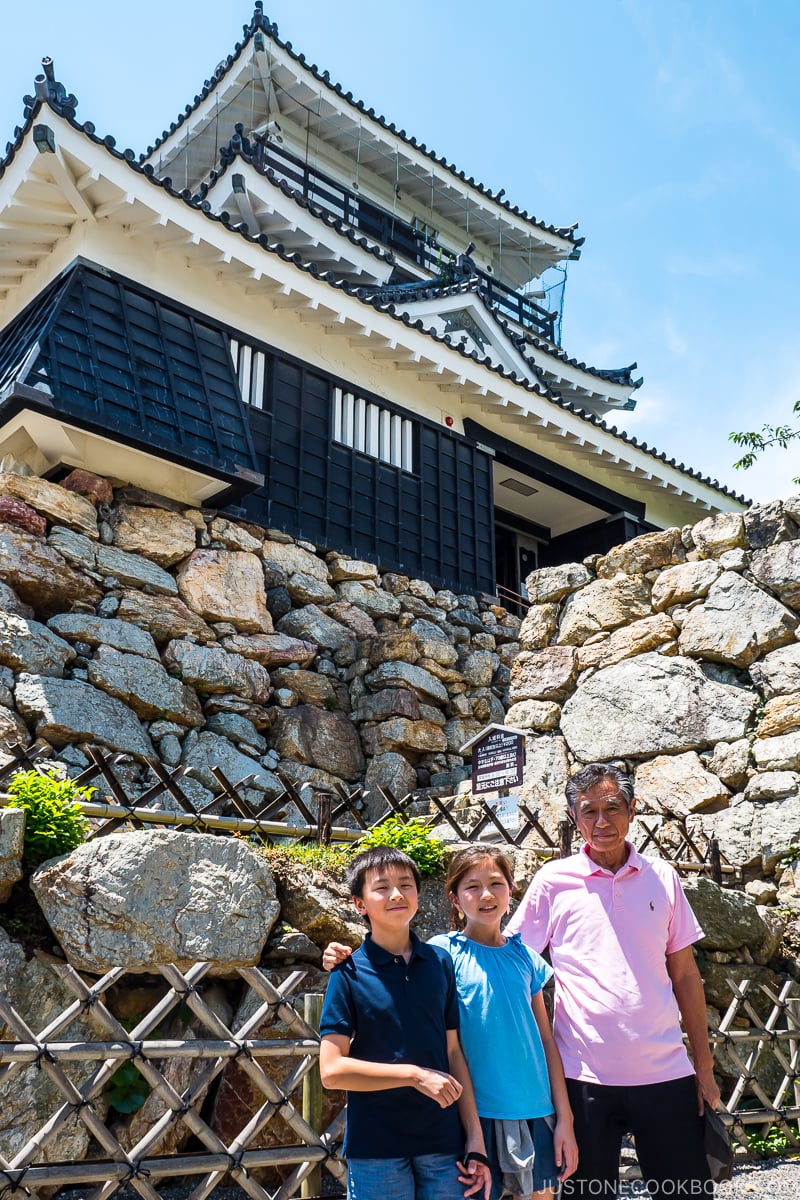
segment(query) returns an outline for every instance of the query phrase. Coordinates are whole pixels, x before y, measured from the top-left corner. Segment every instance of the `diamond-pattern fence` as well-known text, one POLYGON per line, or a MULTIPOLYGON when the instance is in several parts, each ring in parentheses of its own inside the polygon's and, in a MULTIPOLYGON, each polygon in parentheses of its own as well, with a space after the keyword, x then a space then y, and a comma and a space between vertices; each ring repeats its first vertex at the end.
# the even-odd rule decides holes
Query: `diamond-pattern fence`
MULTIPOLYGON (((128 1031, 110 1002, 126 972, 120 968, 91 983, 63 961, 47 959, 50 968, 75 998, 42 1029, 32 1029, 0 991, 0 1018, 10 1039, 0 1043, 0 1089, 33 1064, 57 1090, 59 1103, 23 1145, 10 1152, 0 1132, 0 1196, 35 1197, 38 1189, 93 1184, 92 1200, 107 1200, 126 1184, 146 1200, 160 1200, 161 1181, 193 1181, 189 1200, 204 1200, 224 1179, 257 1200, 284 1200, 318 1191, 320 1166, 329 1179, 342 1182, 346 1168, 338 1153, 345 1116, 341 1110, 323 1131, 302 1115, 301 1093, 314 1081, 320 1041, 315 1027, 301 1017, 289 998, 306 973, 298 970, 276 986, 260 968, 237 969, 256 1009, 236 1029, 229 1026, 202 995, 210 964, 197 962, 187 970, 161 963, 152 969, 163 980, 164 996, 128 1031), (153 1119, 132 1146, 124 1146, 105 1118, 114 1074, 123 1064, 132 1064, 155 1103, 153 1119), (232 1061, 242 1070, 258 1102, 233 1135, 223 1140, 209 1119, 215 1091, 232 1061), (80 1121, 91 1137, 89 1157, 78 1162, 49 1162, 55 1141, 70 1121, 80 1121), (183 1004, 200 1028, 197 1036, 166 1040, 159 1034, 166 1018, 183 1004), (98 1040, 65 1041, 65 1031, 80 1015, 90 1015, 98 1040), (191 1060, 191 1081, 179 1091, 169 1079, 169 1063, 191 1060), (266 1022, 278 1018, 291 1036, 266 1038, 254 1036, 266 1022), (281 1121, 270 1128, 271 1145, 263 1145, 264 1130, 278 1115, 281 1121), (285 1073, 278 1082, 266 1067, 277 1063, 285 1073)), ((268 843, 289 838, 353 842, 368 828, 357 788, 313 793, 282 777, 283 794, 255 809, 245 794, 248 778, 234 785, 216 768, 217 795, 198 812, 181 786, 184 769, 149 763, 152 783, 132 799, 120 778, 119 760, 96 748, 90 751, 91 764, 76 780, 83 786, 101 780, 110 800, 82 804, 96 838, 124 828, 154 825, 248 836, 268 843)), ((800 986, 787 978, 777 991, 765 983, 729 979, 731 1002, 710 1037, 723 1087, 723 1105, 738 1140, 747 1148, 753 1130, 760 1136, 776 1124, 794 1146, 799 1143, 791 1125, 800 1115, 800 986)), ((538 813, 521 803, 518 829, 509 830, 486 800, 415 793, 400 800, 384 789, 385 812, 406 819, 427 810, 431 822, 448 825, 460 840, 475 841, 483 834, 550 858, 570 851, 571 831, 565 822, 556 841, 539 822, 538 813)), ((637 816, 637 848, 670 859, 681 873, 707 871, 723 883, 737 877, 712 840, 690 830, 679 815, 661 811, 637 816)), ((44 750, 15 747, 0 770, 0 789, 16 770, 42 767, 44 750)))

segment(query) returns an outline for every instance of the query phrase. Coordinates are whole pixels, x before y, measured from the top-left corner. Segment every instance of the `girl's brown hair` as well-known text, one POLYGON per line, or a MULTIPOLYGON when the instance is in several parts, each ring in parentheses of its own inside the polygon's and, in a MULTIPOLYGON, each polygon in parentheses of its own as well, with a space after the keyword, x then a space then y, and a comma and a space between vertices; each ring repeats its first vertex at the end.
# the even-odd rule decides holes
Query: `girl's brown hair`
MULTIPOLYGON (((445 891, 448 896, 456 893, 461 882, 471 869, 481 862, 488 861, 495 865, 503 874, 513 894, 515 888, 512 865, 506 854, 499 848, 489 845, 473 845, 457 853, 450 862, 445 883, 445 891)), ((451 900, 450 925, 451 929, 458 930, 464 925, 464 917, 451 900)))

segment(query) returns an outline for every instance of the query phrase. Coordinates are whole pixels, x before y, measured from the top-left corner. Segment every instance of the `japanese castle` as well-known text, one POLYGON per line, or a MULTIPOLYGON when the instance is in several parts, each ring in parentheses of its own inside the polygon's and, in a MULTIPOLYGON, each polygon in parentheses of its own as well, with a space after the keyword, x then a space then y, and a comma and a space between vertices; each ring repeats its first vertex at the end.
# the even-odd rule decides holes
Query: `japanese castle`
POLYGON ((458 592, 519 593, 530 569, 599 553, 641 532, 695 521, 720 510, 744 508, 744 498, 624 432, 619 423, 635 404, 635 366, 602 370, 571 358, 560 345, 560 316, 549 281, 581 252, 576 228, 548 225, 472 178, 363 103, 285 42, 258 2, 243 37, 181 114, 141 156, 98 134, 46 58, 0 166, 0 457, 56 481, 78 466, 189 506, 206 506, 458 592))

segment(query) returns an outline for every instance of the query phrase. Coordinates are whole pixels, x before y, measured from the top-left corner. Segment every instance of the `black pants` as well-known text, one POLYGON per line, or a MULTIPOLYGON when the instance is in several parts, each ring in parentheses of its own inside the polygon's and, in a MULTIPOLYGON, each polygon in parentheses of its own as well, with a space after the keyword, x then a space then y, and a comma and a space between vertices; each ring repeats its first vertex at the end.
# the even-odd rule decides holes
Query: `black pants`
POLYGON ((616 1194, 622 1137, 628 1133, 633 1134, 639 1164, 650 1194, 662 1200, 672 1197, 685 1199, 713 1197, 714 1192, 703 1148, 703 1120, 699 1115, 694 1075, 658 1084, 631 1086, 609 1086, 567 1079, 568 1094, 574 1116, 579 1155, 578 1172, 563 1184, 564 1200, 590 1200, 594 1197, 612 1197, 616 1194))

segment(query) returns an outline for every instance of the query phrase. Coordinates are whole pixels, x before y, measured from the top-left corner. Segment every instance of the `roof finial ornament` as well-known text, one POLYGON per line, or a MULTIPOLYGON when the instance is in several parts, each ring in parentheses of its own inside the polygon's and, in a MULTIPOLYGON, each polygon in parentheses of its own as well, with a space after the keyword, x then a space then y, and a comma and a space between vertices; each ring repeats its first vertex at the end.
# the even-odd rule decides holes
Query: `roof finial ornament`
POLYGON ((35 90, 37 99, 48 103, 56 113, 67 118, 74 118, 78 102, 73 94, 68 95, 64 86, 55 79, 53 60, 48 55, 41 60, 44 73, 35 77, 35 90))

